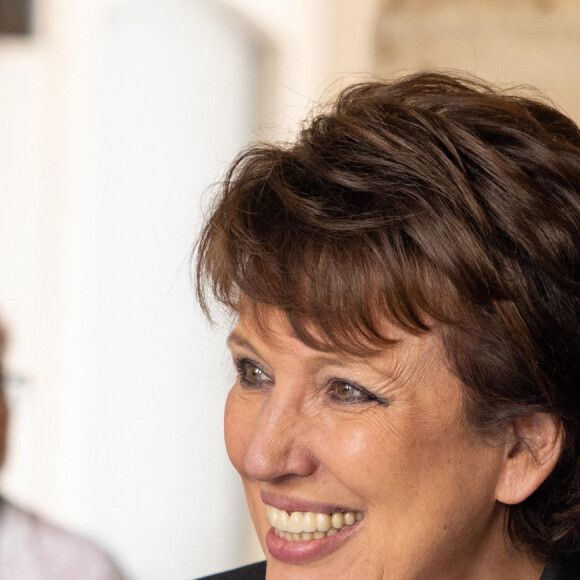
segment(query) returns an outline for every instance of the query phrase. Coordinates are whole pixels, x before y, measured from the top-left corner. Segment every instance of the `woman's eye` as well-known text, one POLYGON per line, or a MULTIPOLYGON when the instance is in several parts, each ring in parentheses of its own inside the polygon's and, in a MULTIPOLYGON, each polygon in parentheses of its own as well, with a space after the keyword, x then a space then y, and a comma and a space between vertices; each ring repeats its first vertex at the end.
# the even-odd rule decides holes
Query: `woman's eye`
POLYGON ((255 387, 259 387, 263 386, 270 381, 270 377, 255 363, 249 359, 244 358, 240 359, 236 359, 235 364, 240 381, 243 386, 255 387))
POLYGON ((349 402, 368 400, 364 393, 355 386, 347 382, 341 381, 335 381, 332 387, 331 392, 334 398, 344 401, 349 402))
POLYGON ((385 406, 389 403, 384 399, 372 393, 363 387, 341 380, 334 380, 331 384, 330 393, 332 398, 339 403, 352 404, 360 404, 372 402, 376 402, 385 406))

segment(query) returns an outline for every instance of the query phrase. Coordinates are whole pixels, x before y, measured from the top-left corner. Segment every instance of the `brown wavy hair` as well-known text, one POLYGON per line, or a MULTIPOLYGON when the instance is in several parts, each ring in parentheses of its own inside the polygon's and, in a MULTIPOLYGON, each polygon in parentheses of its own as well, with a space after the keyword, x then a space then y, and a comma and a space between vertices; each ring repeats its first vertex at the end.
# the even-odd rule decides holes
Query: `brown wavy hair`
POLYGON ((284 311, 298 337, 310 346, 362 354, 384 348, 393 341, 383 333, 385 319, 414 334, 436 329, 442 336, 450 366, 465 385, 465 412, 475 432, 496 433, 515 417, 540 411, 556 414, 565 428, 565 448, 555 470, 537 491, 521 504, 507 507, 507 529, 513 542, 548 560, 580 549, 580 334, 579 330, 580 216, 580 132, 577 126, 543 99, 494 89, 479 80, 436 73, 422 73, 391 82, 374 82, 355 85, 343 91, 332 104, 311 118, 292 145, 258 145, 242 153, 231 166, 197 244, 197 292, 201 305, 209 316, 212 298, 236 313, 243 303, 272 305, 284 311))

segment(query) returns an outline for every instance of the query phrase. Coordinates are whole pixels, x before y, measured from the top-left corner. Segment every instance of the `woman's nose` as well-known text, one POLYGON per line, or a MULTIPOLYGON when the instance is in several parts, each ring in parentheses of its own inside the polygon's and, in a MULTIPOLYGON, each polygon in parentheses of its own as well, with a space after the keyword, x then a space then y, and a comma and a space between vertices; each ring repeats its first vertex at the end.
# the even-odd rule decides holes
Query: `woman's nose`
POLYGON ((306 477, 313 474, 319 466, 319 462, 311 447, 312 433, 309 427, 311 423, 306 415, 303 406, 297 398, 278 396, 273 392, 265 400, 257 420, 254 426, 253 434, 246 452, 244 460, 244 469, 247 475, 255 480, 269 481, 292 476, 306 477))

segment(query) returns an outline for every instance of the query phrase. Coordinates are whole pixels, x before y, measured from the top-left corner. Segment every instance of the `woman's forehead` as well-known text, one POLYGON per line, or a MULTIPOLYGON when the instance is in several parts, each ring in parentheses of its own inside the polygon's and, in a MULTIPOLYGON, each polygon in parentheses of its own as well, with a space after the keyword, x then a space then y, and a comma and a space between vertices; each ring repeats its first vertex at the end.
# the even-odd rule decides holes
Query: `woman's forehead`
POLYGON ((345 340, 341 340, 340 345, 351 341, 353 345, 358 344, 359 348, 343 348, 333 341, 325 331, 321 322, 317 320, 315 315, 289 315, 286 311, 279 307, 267 304, 254 302, 247 298, 243 298, 240 302, 235 323, 235 328, 240 328, 269 340, 276 340, 277 336, 291 337, 306 342, 310 347, 312 342, 320 350, 327 352, 334 352, 355 353, 362 350, 366 354, 378 353, 384 350, 386 345, 392 346, 404 340, 409 341, 414 337, 432 334, 438 334, 437 329, 440 325, 431 317, 424 315, 424 324, 433 331, 418 333, 410 332, 393 322, 387 316, 374 315, 373 322, 380 331, 382 340, 373 344, 361 334, 356 333, 357 324, 353 325, 352 320, 344 320, 343 327, 345 340), (300 329, 305 332, 311 341, 306 341, 297 331, 293 322, 299 321, 300 329))
MULTIPOLYGON (((325 347, 319 349, 303 342, 296 334, 286 314, 273 306, 258 306, 257 314, 254 309, 246 309, 240 312, 236 326, 228 338, 228 344, 248 349, 261 357, 264 348, 293 356, 299 355, 306 358, 323 360, 335 364, 363 364, 384 372, 388 366, 397 366, 402 362, 424 365, 428 361, 443 360, 443 349, 439 336, 433 332, 423 333, 419 335, 406 332, 385 320, 385 331, 394 341, 387 346, 379 347, 365 354, 353 354, 356 349, 348 351, 330 343, 324 336, 321 330, 312 322, 312 334, 325 347)), ((353 336, 353 343, 358 339, 353 336)))

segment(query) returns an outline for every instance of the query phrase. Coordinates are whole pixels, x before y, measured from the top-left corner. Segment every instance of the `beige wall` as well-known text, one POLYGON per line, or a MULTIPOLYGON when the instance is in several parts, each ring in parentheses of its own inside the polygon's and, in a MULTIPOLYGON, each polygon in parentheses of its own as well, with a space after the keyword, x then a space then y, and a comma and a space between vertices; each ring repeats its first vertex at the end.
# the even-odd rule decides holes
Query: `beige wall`
POLYGON ((529 84, 546 92, 555 103, 575 119, 580 121, 580 2, 575 0, 475 0, 467 2, 460 0, 382 0, 377 26, 377 40, 376 72, 382 76, 391 77, 425 68, 448 68, 464 70, 499 84, 529 84))

